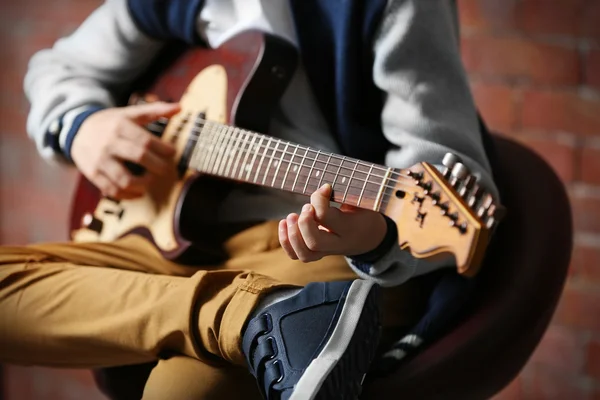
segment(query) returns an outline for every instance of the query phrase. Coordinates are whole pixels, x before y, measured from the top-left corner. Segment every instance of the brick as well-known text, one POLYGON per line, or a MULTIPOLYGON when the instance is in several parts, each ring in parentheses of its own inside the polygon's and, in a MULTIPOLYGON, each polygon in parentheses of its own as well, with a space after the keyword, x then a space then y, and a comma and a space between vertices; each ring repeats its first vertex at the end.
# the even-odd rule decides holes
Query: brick
POLYGON ((496 132, 511 132, 515 129, 516 115, 516 106, 514 100, 514 94, 512 88, 506 85, 500 84, 480 82, 472 82, 471 87, 475 100, 477 106, 490 129, 496 132))
POLYGON ((546 44, 520 38, 500 38, 485 36, 462 37, 462 55, 465 66, 469 73, 484 77, 501 78, 545 84, 564 85, 577 85, 580 81, 580 74, 581 64, 579 54, 576 49, 553 44, 546 44))
POLYGON ((566 285, 556 311, 554 322, 569 327, 579 329, 588 329, 600 334, 600 318, 597 317, 600 315, 600 290, 589 285, 576 283, 569 281, 566 285))
POLYGON ((587 281, 587 282, 600 284, 600 247, 580 245, 576 245, 573 252, 572 261, 572 276, 587 281))
POLYGON ((561 0, 555 0, 551 1, 543 0, 523 0, 516 5, 516 23, 519 30, 531 34, 539 34, 556 36, 563 35, 574 37, 579 35, 579 24, 583 9, 583 1, 561 0))
POLYGON ((542 367, 532 368, 533 379, 532 380, 532 391, 531 396, 526 398, 549 400, 582 399, 580 400, 588 399, 591 391, 591 389, 583 377, 576 376, 559 371, 548 370, 542 367))
POLYGON ((558 140, 550 138, 544 138, 524 136, 519 136, 515 138, 536 152, 549 163, 564 183, 573 181, 574 177, 575 158, 576 150, 573 144, 568 141, 558 140))
POLYGON ((569 90, 541 90, 532 89, 524 91, 523 95, 521 125, 525 129, 529 128, 542 130, 567 132, 585 135, 600 135, 600 96, 581 96, 577 92, 569 90))
POLYGON ((531 357, 530 362, 537 365, 543 365, 547 368, 550 367, 555 370, 561 370, 567 372, 576 374, 582 371, 585 356, 584 351, 586 339, 581 333, 574 329, 563 327, 556 325, 551 325, 546 332, 542 340, 531 357))
POLYGON ((497 31, 510 30, 515 27, 515 0, 506 0, 502 1, 492 0, 458 0, 459 19, 461 24, 461 28, 468 30, 481 31, 487 32, 490 31, 497 31))
POLYGON ((25 70, 21 69, 15 69, 15 70, 6 68, 6 66, 11 64, 5 64, 0 67, 0 87, 3 95, 7 95, 13 98, 23 96, 23 85, 25 73, 25 70))
POLYGON ((576 231, 582 231, 592 233, 600 233, 600 196, 572 193, 570 199, 572 210, 574 227, 576 231))
POLYGON ((581 150, 581 161, 580 170, 581 180, 586 183, 594 184, 600 186, 600 141, 597 140, 593 142, 588 140, 581 150))
MULTIPOLYGON (((7 135, 12 135, 24 137, 26 136, 26 110, 17 108, 12 105, 0 106, 0 134, 3 138, 7 135)), ((1 97, 3 93, 0 93, 1 97)))
POLYGON ((600 50, 590 50, 586 56, 585 77, 584 83, 594 89, 600 91, 600 50))

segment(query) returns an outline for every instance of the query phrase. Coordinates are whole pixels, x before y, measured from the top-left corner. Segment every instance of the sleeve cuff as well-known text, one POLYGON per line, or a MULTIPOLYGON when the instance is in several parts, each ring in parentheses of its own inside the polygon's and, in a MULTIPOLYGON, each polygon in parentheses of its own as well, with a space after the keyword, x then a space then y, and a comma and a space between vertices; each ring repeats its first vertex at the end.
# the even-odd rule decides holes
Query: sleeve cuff
POLYGON ((105 108, 105 107, 97 105, 86 105, 69 111, 51 123, 46 133, 46 138, 45 145, 52 148, 57 153, 61 153, 69 162, 73 162, 71 155, 71 149, 74 138, 85 120, 92 114, 105 108))

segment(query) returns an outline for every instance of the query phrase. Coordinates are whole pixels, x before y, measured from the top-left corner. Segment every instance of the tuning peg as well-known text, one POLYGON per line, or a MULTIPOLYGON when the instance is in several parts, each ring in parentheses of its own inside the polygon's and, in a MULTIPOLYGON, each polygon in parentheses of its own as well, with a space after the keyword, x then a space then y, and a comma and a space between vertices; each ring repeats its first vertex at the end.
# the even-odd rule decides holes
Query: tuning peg
POLYGON ((492 204, 488 210, 485 222, 487 228, 492 229, 504 216, 506 212, 505 208, 501 206, 497 206, 496 204, 492 204))
POLYGON ((477 180, 476 176, 470 175, 469 175, 464 182, 464 184, 460 187, 459 191, 459 195, 463 198, 465 199, 467 198, 469 193, 474 186, 477 180))
POLYGON ((454 168, 455 164, 462 161, 461 158, 456 155, 452 153, 446 153, 444 157, 443 156, 442 164, 443 164, 445 168, 443 169, 442 173, 445 178, 449 178, 452 170, 454 168))
POLYGON ((103 222, 100 220, 96 218, 91 213, 87 213, 83 216, 82 221, 83 228, 84 227, 95 232, 100 233, 102 230, 103 226, 103 222))
POLYGON ((475 184, 473 188, 469 194, 468 195, 468 200, 467 202, 468 206, 475 210, 476 206, 485 192, 481 187, 476 184, 475 184))
POLYGON ((490 194, 486 194, 482 199, 481 203, 477 211, 477 213, 478 217, 482 218, 487 213, 489 208, 492 206, 493 202, 493 198, 490 194))
POLYGON ((461 184, 464 178, 466 178, 469 173, 469 169, 463 164, 459 162, 455 164, 453 168, 452 168, 450 180, 450 185, 456 188, 461 184))

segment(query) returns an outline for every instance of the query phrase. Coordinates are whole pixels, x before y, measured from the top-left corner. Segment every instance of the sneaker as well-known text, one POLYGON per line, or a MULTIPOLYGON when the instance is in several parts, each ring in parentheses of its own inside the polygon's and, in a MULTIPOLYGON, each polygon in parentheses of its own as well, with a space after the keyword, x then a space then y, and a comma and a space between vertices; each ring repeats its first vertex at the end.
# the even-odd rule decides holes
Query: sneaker
POLYGON ((309 284, 293 296, 264 308, 261 312, 249 321, 243 335, 242 346, 250 371, 256 379, 263 397, 268 400, 357 399, 361 391, 362 384, 376 351, 380 335, 379 286, 369 281, 359 279, 346 282, 322 282, 309 284))

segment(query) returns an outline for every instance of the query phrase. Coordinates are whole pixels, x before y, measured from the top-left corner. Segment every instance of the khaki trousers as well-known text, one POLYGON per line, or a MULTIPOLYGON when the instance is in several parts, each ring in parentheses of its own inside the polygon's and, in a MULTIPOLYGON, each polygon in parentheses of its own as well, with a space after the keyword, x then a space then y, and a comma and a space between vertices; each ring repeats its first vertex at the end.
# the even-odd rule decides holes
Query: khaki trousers
MULTIPOLYGON (((276 221, 270 221, 247 229, 228 238, 223 245, 229 259, 219 266, 186 266, 164 260, 149 242, 138 236, 129 236, 112 243, 71 243, 0 247, 0 362, 57 367, 90 368, 158 362, 151 372, 144 390, 144 399, 198 399, 259 398, 256 384, 246 370, 240 345, 243 326, 263 294, 278 288, 301 286, 313 281, 349 280, 357 278, 342 256, 333 256, 308 264, 289 259, 278 243, 276 221)), ((406 284, 384 292, 384 326, 400 327, 412 324, 418 317, 424 297, 419 288, 406 284)))

